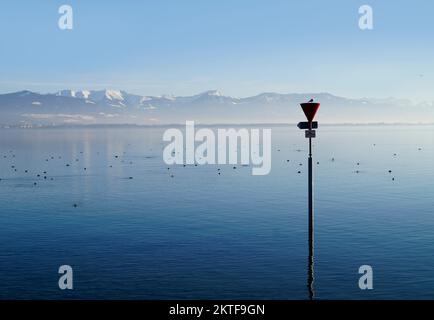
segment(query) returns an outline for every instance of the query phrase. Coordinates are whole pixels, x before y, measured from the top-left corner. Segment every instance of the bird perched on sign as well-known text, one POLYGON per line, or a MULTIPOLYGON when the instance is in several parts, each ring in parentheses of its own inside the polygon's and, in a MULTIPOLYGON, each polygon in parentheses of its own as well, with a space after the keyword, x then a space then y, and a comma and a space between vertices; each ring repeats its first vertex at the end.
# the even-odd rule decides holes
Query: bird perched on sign
POLYGON ((315 100, 311 99, 307 102, 310 103, 311 103, 315 100))

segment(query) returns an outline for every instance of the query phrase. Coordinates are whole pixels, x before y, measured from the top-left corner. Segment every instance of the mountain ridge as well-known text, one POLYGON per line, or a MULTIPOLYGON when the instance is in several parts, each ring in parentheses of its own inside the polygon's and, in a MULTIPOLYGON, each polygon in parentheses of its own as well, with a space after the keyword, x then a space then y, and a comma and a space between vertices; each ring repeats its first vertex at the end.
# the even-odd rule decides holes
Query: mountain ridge
POLYGON ((76 90, 66 89, 55 92, 43 94, 25 90, 10 93, 0 94, 0 125, 19 125, 28 126, 74 124, 160 124, 183 123, 187 120, 193 120, 204 123, 271 123, 292 122, 304 120, 298 104, 313 98, 322 104, 318 117, 321 121, 336 123, 355 123, 382 122, 386 123, 401 122, 434 122, 434 102, 413 103, 409 100, 390 98, 379 99, 373 98, 352 99, 325 92, 315 93, 283 93, 265 92, 253 96, 240 98, 223 95, 219 90, 210 90, 190 96, 175 96, 171 95, 151 96, 132 94, 122 90, 76 90))

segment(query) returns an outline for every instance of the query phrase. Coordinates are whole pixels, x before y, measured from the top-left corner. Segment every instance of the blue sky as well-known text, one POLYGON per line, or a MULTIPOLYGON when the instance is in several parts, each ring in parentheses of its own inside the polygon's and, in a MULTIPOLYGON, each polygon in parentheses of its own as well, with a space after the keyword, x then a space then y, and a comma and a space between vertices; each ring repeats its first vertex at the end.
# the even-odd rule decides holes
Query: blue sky
POLYGON ((434 2, 425 0, 340 1, 236 0, 110 1, 95 0, 91 1, 4 1, 0 12, 0 93, 26 89, 42 92, 52 92, 63 88, 82 89, 121 89, 135 93, 149 95, 171 94, 188 95, 211 89, 219 89, 224 94, 243 97, 263 92, 328 92, 349 97, 394 97, 418 100, 434 100, 434 17, 434 2), (74 11, 74 30, 64 32, 58 28, 58 7, 63 4, 70 4, 74 11), (374 12, 374 30, 362 31, 358 28, 358 8, 364 4, 372 5, 374 12))

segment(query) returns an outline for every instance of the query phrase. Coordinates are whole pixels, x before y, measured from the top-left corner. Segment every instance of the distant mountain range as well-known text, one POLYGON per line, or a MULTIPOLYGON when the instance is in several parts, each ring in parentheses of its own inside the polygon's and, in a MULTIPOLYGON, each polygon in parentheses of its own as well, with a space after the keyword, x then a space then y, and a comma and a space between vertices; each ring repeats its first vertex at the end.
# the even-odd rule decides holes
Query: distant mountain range
POLYGON ((318 114, 318 120, 325 123, 434 123, 434 102, 430 102, 415 104, 410 101, 391 98, 385 99, 350 99, 326 93, 293 93, 289 94, 265 93, 250 97, 240 98, 225 96, 214 90, 191 96, 143 96, 115 90, 83 91, 64 90, 51 94, 41 94, 29 91, 22 91, 0 95, 0 126, 32 126, 110 124, 160 125, 169 124, 181 124, 188 120, 193 120, 201 124, 295 123, 304 119, 299 104, 312 98, 321 103, 321 108, 318 114))

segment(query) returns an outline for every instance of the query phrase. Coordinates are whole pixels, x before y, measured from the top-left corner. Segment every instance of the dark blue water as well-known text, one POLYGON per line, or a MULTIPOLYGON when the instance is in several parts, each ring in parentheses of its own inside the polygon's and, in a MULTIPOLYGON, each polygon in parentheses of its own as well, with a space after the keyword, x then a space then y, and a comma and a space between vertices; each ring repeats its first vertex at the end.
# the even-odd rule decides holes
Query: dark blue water
MULTIPOLYGON (((162 128, 123 129, 7 129, 0 132, 0 298, 27 299, 71 298, 156 299, 308 299, 307 270, 308 264, 306 194, 306 140, 300 130, 273 126, 272 169, 268 176, 251 176, 251 168, 239 166, 173 166, 168 170, 162 159, 162 128), (58 267, 66 263, 74 268, 74 291, 58 290, 58 267)), ((320 128, 315 139, 315 299, 399 299, 434 298, 434 126, 346 126, 320 128), (358 288, 358 267, 366 263, 374 269, 374 290, 363 291, 358 288)))

